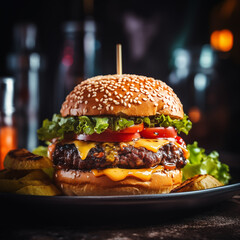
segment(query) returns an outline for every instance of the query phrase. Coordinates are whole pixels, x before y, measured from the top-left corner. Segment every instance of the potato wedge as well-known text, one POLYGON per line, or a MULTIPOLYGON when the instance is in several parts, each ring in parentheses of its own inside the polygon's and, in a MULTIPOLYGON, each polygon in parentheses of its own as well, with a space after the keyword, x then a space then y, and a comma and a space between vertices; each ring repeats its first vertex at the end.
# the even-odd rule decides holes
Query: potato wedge
POLYGON ((25 194, 36 195, 43 195, 52 196, 59 195, 60 191, 52 184, 52 182, 49 177, 46 173, 39 169, 35 170, 6 170, 0 171, 0 192, 11 193, 25 194))
POLYGON ((13 150, 9 151, 5 158, 4 162, 4 166, 6 169, 23 170, 35 169, 50 168, 52 167, 52 162, 49 158, 36 155, 25 149, 15 149, 17 150, 13 150))
POLYGON ((46 173, 39 169, 35 170, 33 170, 26 174, 26 175, 19 179, 20 181, 27 180, 44 180, 49 182, 49 177, 46 173))
POLYGON ((202 190, 217 187, 222 186, 223 184, 217 180, 217 179, 210 175, 206 174, 204 175, 197 175, 189 179, 188 179, 178 186, 171 191, 171 193, 180 192, 184 192, 202 190))
POLYGON ((31 185, 38 186, 48 184, 50 183, 48 181, 40 180, 26 180, 4 179, 0 179, 0 192, 10 192, 14 193, 15 192, 19 189, 23 188, 23 187, 31 185))
POLYGON ((11 179, 0 179, 0 192, 9 193, 13 193, 19 189, 27 185, 24 184, 24 183, 17 180, 11 179))
POLYGON ((29 185, 31 186, 26 186, 16 191, 17 194, 30 195, 47 196, 54 196, 59 195, 62 193, 52 184, 48 185, 41 185, 37 186, 29 185))
POLYGON ((15 170, 3 169, 5 170, 1 170, 0 173, 0 179, 16 179, 16 180, 25 176, 31 172, 31 170, 15 170))

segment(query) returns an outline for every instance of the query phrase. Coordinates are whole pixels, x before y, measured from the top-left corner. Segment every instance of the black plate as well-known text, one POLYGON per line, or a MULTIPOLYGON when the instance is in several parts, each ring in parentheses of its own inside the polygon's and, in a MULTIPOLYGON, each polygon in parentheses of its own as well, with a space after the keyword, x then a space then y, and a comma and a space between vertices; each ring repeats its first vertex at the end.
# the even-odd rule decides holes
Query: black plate
POLYGON ((189 213, 193 209, 207 208, 209 206, 215 205, 226 200, 230 199, 233 195, 240 194, 240 178, 239 174, 240 168, 239 162, 240 156, 238 155, 221 154, 223 162, 227 163, 230 167, 230 171, 232 176, 231 184, 225 186, 203 190, 197 191, 178 193, 143 195, 111 196, 34 196, 0 193, 0 204, 7 207, 2 208, 1 212, 6 211, 8 217, 10 210, 16 217, 16 213, 23 214, 29 213, 40 214, 44 214, 49 212, 62 213, 66 214, 79 213, 83 214, 86 213, 103 214, 105 215, 114 211, 115 214, 127 214, 131 212, 151 213, 156 212, 183 211, 187 210, 189 213))
POLYGON ((158 211, 187 210, 198 207, 202 207, 217 203, 229 199, 234 195, 240 193, 240 183, 232 184, 215 188, 197 191, 178 193, 163 194, 143 195, 111 196, 36 196, 24 195, 4 194, 0 194, 1 207, 5 204, 13 206, 18 209, 27 209, 31 210, 48 209, 53 211, 61 209, 62 212, 71 210, 83 212, 105 212, 110 209, 118 212, 127 211, 134 211, 143 210, 147 211, 151 210, 158 211))

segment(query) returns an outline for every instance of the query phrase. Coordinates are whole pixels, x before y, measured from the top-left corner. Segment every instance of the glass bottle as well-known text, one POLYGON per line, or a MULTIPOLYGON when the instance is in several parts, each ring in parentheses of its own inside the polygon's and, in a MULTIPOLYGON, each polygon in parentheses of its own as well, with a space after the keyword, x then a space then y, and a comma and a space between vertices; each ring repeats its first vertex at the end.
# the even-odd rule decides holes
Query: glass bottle
POLYGON ((18 148, 17 147, 17 133, 15 117, 14 93, 15 89, 14 88, 14 79, 10 77, 2 77, 4 78, 0 78, 0 169, 1 171, 4 167, 3 166, 3 162, 6 155, 10 150, 18 148))
POLYGON ((18 148, 26 148, 31 151, 38 146, 37 130, 39 127, 39 118, 40 96, 40 79, 43 62, 43 58, 37 50, 37 28, 34 24, 29 23, 25 24, 19 24, 14 27, 14 51, 8 55, 7 60, 7 67, 11 74, 13 74, 16 79, 16 109, 17 117, 18 139, 18 148))
POLYGON ((63 32, 63 41, 60 59, 58 66, 56 77, 54 91, 55 91, 54 102, 55 100, 54 107, 54 112, 59 112, 62 104, 64 101, 66 96, 72 91, 74 87, 83 80, 84 76, 84 38, 83 23, 81 22, 70 21, 63 24, 62 30, 63 32))

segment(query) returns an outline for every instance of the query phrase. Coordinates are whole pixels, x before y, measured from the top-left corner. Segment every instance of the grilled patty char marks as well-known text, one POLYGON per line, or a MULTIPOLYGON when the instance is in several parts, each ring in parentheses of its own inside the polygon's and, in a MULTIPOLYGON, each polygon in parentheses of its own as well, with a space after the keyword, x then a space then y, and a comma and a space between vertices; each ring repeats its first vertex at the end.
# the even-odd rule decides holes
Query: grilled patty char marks
POLYGON ((74 144, 64 144, 58 143, 52 155, 53 162, 56 167, 60 169, 79 169, 83 170, 100 169, 110 168, 114 167, 127 168, 146 168, 153 167, 157 165, 161 165, 165 166, 170 164, 179 168, 183 168, 186 164, 186 159, 184 158, 182 149, 177 147, 174 143, 169 143, 160 148, 156 153, 150 151, 143 147, 136 148, 131 145, 121 148, 116 143, 112 151, 108 150, 109 146, 100 143, 90 150, 86 158, 87 159, 82 160, 77 149, 74 144), (111 157, 109 161, 109 156, 111 157))

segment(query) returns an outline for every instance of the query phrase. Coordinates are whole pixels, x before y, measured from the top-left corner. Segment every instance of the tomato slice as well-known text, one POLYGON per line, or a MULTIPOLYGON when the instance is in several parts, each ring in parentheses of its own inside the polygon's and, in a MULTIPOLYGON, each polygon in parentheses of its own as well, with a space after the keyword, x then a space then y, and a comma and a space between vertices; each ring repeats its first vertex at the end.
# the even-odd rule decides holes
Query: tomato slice
POLYGON ((119 131, 121 133, 132 133, 141 132, 144 128, 144 124, 142 123, 140 124, 134 125, 119 131))
POLYGON ((140 133, 142 138, 155 138, 153 139, 160 138, 173 138, 177 137, 177 132, 175 128, 173 127, 166 127, 168 128, 160 127, 156 127, 152 128, 144 128, 144 130, 140 133))
POLYGON ((140 138, 140 134, 138 133, 121 133, 107 130, 100 134, 94 133, 90 135, 83 134, 77 135, 76 139, 86 141, 107 142, 128 142, 134 140, 132 139, 136 139, 140 138))
POLYGON ((176 136, 175 139, 178 144, 185 148, 186 148, 186 144, 182 138, 178 136, 176 136))

